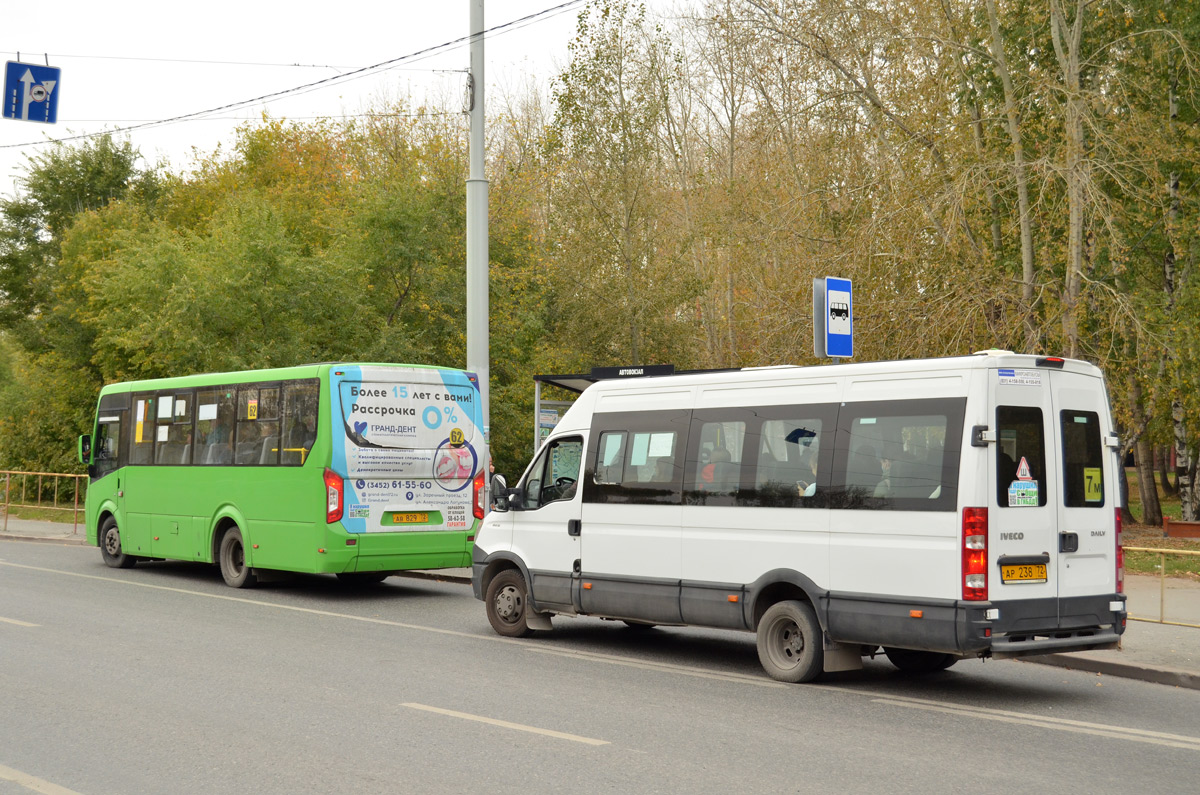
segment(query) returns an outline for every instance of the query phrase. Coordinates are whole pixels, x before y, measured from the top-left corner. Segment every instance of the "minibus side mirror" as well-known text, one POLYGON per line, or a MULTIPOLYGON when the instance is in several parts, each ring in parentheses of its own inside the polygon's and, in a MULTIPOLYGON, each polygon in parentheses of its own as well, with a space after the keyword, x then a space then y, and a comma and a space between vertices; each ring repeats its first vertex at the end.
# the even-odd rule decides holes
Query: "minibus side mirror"
POLYGON ((508 491, 505 477, 501 474, 497 473, 492 476, 490 485, 492 509, 499 512, 509 511, 508 491))
POLYGON ((77 456, 80 463, 89 464, 91 455, 91 438, 89 434, 83 434, 78 438, 77 447, 77 456))

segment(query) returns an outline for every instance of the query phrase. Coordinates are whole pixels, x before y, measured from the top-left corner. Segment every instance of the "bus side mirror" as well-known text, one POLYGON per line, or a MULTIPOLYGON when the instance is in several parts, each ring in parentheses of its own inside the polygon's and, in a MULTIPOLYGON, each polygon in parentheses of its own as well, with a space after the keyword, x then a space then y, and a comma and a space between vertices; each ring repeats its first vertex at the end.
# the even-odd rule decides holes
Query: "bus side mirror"
POLYGON ((493 474, 490 486, 492 505, 492 510, 500 512, 506 512, 509 508, 508 497, 506 480, 502 474, 493 474))
POLYGON ((77 450, 77 454, 79 462, 85 464, 89 464, 91 455, 91 437, 87 433, 78 437, 77 450))

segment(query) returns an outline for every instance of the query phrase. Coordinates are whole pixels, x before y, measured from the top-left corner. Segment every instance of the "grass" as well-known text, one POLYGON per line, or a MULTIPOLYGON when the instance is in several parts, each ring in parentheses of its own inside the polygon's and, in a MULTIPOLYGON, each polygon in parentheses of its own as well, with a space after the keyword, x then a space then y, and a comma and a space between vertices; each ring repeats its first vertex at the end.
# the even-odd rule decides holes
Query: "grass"
MULTIPOLYGON (((1123 527, 1122 544, 1126 547, 1140 547, 1175 550, 1200 551, 1200 539, 1165 538, 1161 527, 1151 526, 1138 523, 1123 527)), ((1128 573, 1158 575, 1164 563, 1161 556, 1155 553, 1125 552, 1125 568, 1128 573)), ((1179 555, 1175 556, 1168 555, 1165 560, 1166 576, 1200 580, 1200 557, 1179 555)), ((1142 518, 1143 514, 1138 487, 1138 476, 1135 469, 1129 468, 1127 472, 1129 483, 1129 508, 1136 518, 1142 518)), ((1175 520, 1181 517, 1181 505, 1178 497, 1166 497, 1155 479, 1163 515, 1175 520)))
MULTIPOLYGON (((74 521, 73 510, 57 510, 25 506, 9 505, 9 514, 12 518, 56 522, 70 524, 74 521)), ((84 519, 84 509, 81 503, 78 514, 78 521, 82 526, 84 519)), ((2 501, 0 499, 0 517, 4 508, 2 501)))

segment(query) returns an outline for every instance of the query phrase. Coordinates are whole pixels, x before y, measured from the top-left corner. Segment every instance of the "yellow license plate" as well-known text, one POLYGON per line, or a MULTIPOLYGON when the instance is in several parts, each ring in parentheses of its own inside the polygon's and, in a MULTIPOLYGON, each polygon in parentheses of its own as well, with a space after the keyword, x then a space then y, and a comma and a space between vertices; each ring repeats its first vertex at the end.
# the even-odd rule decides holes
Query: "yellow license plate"
POLYGON ((398 512, 390 513, 390 522, 393 524, 403 524, 428 523, 430 515, 426 512, 408 512, 404 513, 398 512))
POLYGON ((1002 582, 1047 582, 1046 564, 1029 564, 1027 565, 1007 565, 1001 566, 1002 582))

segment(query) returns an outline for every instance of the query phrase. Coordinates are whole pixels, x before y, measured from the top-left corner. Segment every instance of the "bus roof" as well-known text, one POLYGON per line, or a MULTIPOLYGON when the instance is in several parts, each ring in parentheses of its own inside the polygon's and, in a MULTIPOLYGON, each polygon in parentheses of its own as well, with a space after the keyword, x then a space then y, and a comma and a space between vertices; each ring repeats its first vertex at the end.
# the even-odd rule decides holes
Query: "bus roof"
POLYGON ((462 369, 430 365, 392 363, 342 362, 317 363, 275 368, 195 374, 180 376, 110 383, 101 388, 101 394, 106 394, 130 391, 211 386, 306 378, 318 378, 331 369, 339 366, 354 367, 387 367, 435 371, 466 372, 462 369))

